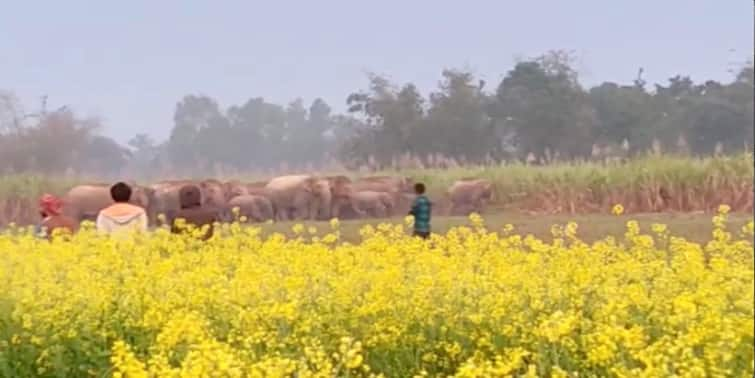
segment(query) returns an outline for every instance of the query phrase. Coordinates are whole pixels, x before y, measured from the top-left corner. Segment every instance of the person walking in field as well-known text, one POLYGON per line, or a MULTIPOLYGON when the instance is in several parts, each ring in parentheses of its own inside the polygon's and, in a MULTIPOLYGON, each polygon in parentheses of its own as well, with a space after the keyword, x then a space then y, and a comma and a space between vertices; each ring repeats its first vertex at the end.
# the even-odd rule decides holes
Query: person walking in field
POLYGON ((148 218, 144 209, 138 206, 129 203, 132 193, 131 187, 127 183, 120 182, 113 185, 110 189, 111 197, 115 203, 99 212, 96 223, 97 230, 103 233, 110 234, 119 233, 123 231, 146 231, 148 226, 148 218))
POLYGON ((76 222, 71 218, 62 214, 62 201, 58 198, 49 194, 45 194, 40 198, 39 205, 40 210, 39 210, 42 220, 37 227, 37 235, 44 238, 51 239, 56 230, 63 230, 71 235, 78 230, 76 222))
POLYGON ((179 200, 181 208, 175 215, 171 229, 172 233, 178 234, 187 230, 179 226, 177 220, 182 218, 188 228, 189 225, 199 228, 208 227, 204 234, 200 238, 205 241, 213 236, 213 226, 215 222, 219 221, 219 215, 217 210, 201 206, 201 190, 195 185, 185 185, 179 191, 179 200))
POLYGON ((431 210, 432 206, 430 200, 425 194, 425 185, 422 183, 415 183, 414 189, 417 196, 412 205, 409 215, 414 216, 414 231, 413 235, 425 239, 429 237, 431 229, 431 210))

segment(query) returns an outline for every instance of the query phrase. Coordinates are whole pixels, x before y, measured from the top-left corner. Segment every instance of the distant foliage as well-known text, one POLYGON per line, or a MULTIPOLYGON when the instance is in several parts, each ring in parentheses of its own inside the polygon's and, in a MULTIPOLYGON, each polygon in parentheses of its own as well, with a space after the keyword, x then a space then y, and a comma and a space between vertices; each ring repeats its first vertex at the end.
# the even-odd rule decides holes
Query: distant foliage
POLYGON ((663 84, 648 85, 640 73, 629 83, 605 82, 587 89, 580 82, 570 52, 554 51, 517 63, 495 85, 488 85, 468 71, 448 69, 443 71, 437 88, 424 96, 413 83, 396 84, 382 76, 369 74, 367 87, 345 96, 346 112, 338 115, 322 98, 306 104, 299 98, 284 106, 254 96, 244 103, 224 107, 209 95, 186 95, 176 105, 170 138, 159 144, 144 135, 137 135, 124 148, 96 133, 97 121, 77 119, 69 110, 31 115, 24 113, 11 94, 0 92, 0 169, 15 172, 47 172, 65 169, 114 175, 119 172, 150 178, 175 175, 248 172, 252 170, 304 171, 322 168, 336 161, 347 168, 368 167, 371 171, 395 167, 398 159, 416 166, 437 166, 439 158, 464 164, 515 160, 542 163, 560 160, 623 158, 649 151, 697 155, 728 154, 753 149, 753 62, 745 64, 730 82, 695 82, 687 76, 676 75, 663 84))
POLYGON ((103 177, 117 174, 127 165, 131 158, 131 152, 110 138, 97 134, 101 123, 96 119, 83 119, 76 116, 70 109, 62 108, 49 113, 43 108, 39 113, 25 113, 13 95, 8 93, 0 93, 0 170, 3 174, 32 172, 59 175, 73 169, 92 175, 103 177))

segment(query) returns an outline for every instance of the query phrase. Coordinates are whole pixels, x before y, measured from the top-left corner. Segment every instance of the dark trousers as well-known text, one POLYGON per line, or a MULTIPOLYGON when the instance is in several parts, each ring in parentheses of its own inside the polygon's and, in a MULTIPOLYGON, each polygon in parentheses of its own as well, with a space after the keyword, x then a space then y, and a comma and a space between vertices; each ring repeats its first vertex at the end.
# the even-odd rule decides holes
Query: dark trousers
POLYGON ((413 233, 413 236, 422 238, 423 239, 428 239, 430 234, 430 232, 428 231, 419 231, 415 230, 413 233))

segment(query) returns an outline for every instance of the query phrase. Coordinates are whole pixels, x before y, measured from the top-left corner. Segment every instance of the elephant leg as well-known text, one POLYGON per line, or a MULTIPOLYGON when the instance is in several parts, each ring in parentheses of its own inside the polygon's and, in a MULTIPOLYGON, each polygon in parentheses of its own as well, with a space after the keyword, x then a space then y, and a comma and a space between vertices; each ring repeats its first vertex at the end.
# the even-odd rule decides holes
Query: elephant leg
POLYGON ((319 214, 320 207, 318 201, 314 201, 308 208, 308 213, 306 219, 308 219, 312 221, 316 220, 319 214))
POLYGON ((301 215, 301 219, 304 220, 314 220, 316 216, 317 211, 316 208, 308 207, 306 207, 302 209, 301 215))
POLYGON ((282 215, 283 216, 282 220, 284 221, 288 221, 295 220, 297 215, 296 213, 296 209, 294 208, 286 207, 283 212, 282 215))
POLYGON ((479 214, 482 212, 483 204, 481 200, 479 199, 475 201, 474 206, 474 211, 479 214))
POLYGON ((382 204, 378 204, 375 209, 375 213, 376 217, 381 218, 385 218, 387 215, 388 210, 386 206, 382 204))
POLYGON ((400 207, 403 203, 403 195, 400 193, 396 193, 396 194, 392 200, 390 205, 386 206, 386 216, 390 216, 394 215, 394 208, 396 208, 400 207))
POLYGON ((306 218, 307 214, 307 207, 296 207, 292 209, 291 210, 292 214, 291 215, 291 220, 299 220, 303 218, 306 218))
POLYGON ((334 201, 332 204, 330 213, 331 211, 330 217, 333 218, 338 218, 340 211, 340 201, 334 201))
POLYGON ((272 207, 265 205, 264 208, 264 221, 266 221, 272 219, 274 215, 273 214, 272 207))
POLYGON ((465 215, 468 209, 468 205, 465 203, 458 203, 454 205, 454 215, 457 216, 461 216, 465 215))
POLYGON ((474 210, 474 204, 467 203, 465 207, 465 211, 463 215, 467 216, 471 214, 474 210))
POLYGON ((364 218, 367 216, 367 212, 362 209, 358 206, 356 205, 352 205, 352 208, 353 210, 356 214, 357 218, 364 218))
POLYGON ((260 209, 256 206, 253 206, 250 210, 250 214, 248 217, 249 221, 254 222, 260 222, 262 219, 261 213, 260 209))
POLYGON ((274 205, 273 212, 273 217, 275 221, 279 221, 281 222, 285 221, 286 216, 285 216, 288 209, 285 207, 278 205, 274 205))
POLYGON ((327 220, 331 218, 332 216, 332 211, 331 206, 321 206, 321 212, 318 217, 318 219, 323 220, 327 220))
POLYGON ((77 209, 78 210, 68 210, 67 212, 63 213, 68 216, 75 221, 80 224, 82 220, 82 216, 81 212, 77 209))
POLYGON ((98 213, 84 213, 80 215, 80 220, 81 222, 86 221, 96 222, 98 215, 98 213))
POLYGON ((397 206, 396 203, 384 203, 383 205, 385 208, 385 215, 386 217, 390 217, 396 214, 395 210, 397 206))
POLYGON ((228 208, 225 212, 223 221, 227 223, 232 223, 234 220, 234 216, 235 218, 232 208, 228 208))

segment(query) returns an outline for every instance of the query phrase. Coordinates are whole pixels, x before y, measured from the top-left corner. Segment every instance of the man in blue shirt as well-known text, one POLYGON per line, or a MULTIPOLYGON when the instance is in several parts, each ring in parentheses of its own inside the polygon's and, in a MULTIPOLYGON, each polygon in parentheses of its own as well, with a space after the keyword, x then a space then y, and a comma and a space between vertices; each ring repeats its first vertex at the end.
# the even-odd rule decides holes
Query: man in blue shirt
POLYGON ((429 237, 431 229, 430 227, 431 213, 431 203, 425 194, 425 186, 421 183, 416 183, 414 187, 417 196, 413 203, 411 210, 408 214, 414 216, 414 235, 426 239, 429 237))

